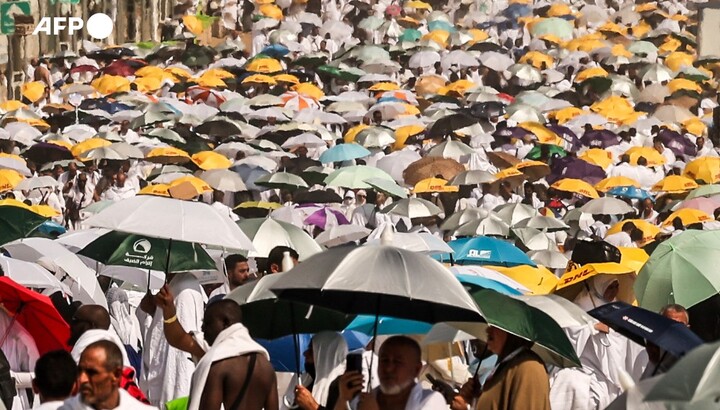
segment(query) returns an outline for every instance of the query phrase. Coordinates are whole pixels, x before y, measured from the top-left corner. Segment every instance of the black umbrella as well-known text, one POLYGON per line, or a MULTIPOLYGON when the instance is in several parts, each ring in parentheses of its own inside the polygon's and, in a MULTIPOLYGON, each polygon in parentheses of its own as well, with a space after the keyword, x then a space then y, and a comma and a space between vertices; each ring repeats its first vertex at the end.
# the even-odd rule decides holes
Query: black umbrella
POLYGON ((502 102, 496 101, 489 101, 487 102, 480 102, 472 105, 469 110, 472 116, 479 118, 487 120, 493 117, 500 117, 506 113, 505 106, 502 102))
POLYGON ((428 132, 428 136, 432 138, 440 138, 451 135, 456 130, 478 123, 478 119, 465 113, 458 113, 443 117, 436 121, 432 126, 428 132))
POLYGON ((613 302, 591 310, 589 314, 635 342, 644 346, 649 342, 661 348, 667 352, 677 357, 681 357, 691 350, 703 344, 702 340, 684 324, 668 318, 654 312, 622 302, 613 302))
POLYGON ((312 191, 304 191, 296 192, 293 196, 293 202, 298 204, 317 203, 338 203, 342 202, 342 198, 338 194, 331 190, 316 190, 312 191))
POLYGON ((39 142, 26 150, 23 154, 23 156, 37 164, 43 164, 47 162, 57 161, 67 159, 71 159, 74 157, 68 148, 59 145, 45 142, 39 142))

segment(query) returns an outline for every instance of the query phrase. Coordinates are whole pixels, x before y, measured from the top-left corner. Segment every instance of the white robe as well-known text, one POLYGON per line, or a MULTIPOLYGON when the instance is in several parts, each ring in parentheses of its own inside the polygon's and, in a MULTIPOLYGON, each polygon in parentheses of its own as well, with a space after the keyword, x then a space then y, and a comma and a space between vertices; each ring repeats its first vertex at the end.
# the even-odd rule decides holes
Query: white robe
MULTIPOLYGON (((120 398, 119 405, 113 409, 107 409, 110 410, 132 410, 153 409, 157 410, 158 408, 144 404, 133 397, 123 389, 119 389, 120 398)), ((81 401, 81 397, 79 394, 66 400, 59 409, 62 410, 92 410, 94 408, 85 404, 81 401)))
MULTIPOLYGON (((33 338, 25 328, 19 322, 13 322, 5 340, 1 348, 9 363, 11 372, 17 381, 16 386, 19 394, 14 399, 12 410, 31 409, 25 388, 31 387, 26 383, 22 383, 19 379, 27 380, 30 376, 35 367, 35 363, 40 356, 33 338)), ((4 310, 0 310, 0 336, 4 336, 10 325, 12 320, 4 310)))
POLYGON ((140 352, 142 337, 140 331, 140 327, 138 319, 131 312, 128 296, 125 290, 118 288, 110 288, 106 295, 108 303, 112 327, 115 331, 124 345, 130 345, 136 352, 140 352))
MULTIPOLYGON (((163 311, 158 308, 145 335, 143 355, 143 371, 141 375, 140 386, 145 393, 149 401, 155 406, 176 398, 188 396, 190 389, 191 379, 195 366, 191 359, 190 354, 171 347, 165 338, 163 331, 163 311)), ((178 321, 187 332, 196 332, 200 330, 204 306, 202 289, 196 278, 191 274, 177 274, 169 284, 172 292, 175 296, 175 305, 177 312, 178 321)))
POLYGON ((252 353, 257 353, 262 354, 269 360, 269 355, 266 350, 252 339, 244 325, 237 323, 220 332, 212 346, 198 363, 195 371, 192 376, 192 392, 187 410, 199 410, 203 391, 212 365, 215 362, 229 358, 236 357, 252 353))
MULTIPOLYGON (((405 410, 447 410, 448 406, 445 401, 444 397, 439 393, 429 389, 424 389, 421 383, 416 383, 412 389, 406 403, 405 410)), ((357 397, 351 402, 350 406, 353 410, 358 408, 358 399, 357 397)), ((377 388, 372 390, 372 394, 377 395, 378 390, 377 388)))

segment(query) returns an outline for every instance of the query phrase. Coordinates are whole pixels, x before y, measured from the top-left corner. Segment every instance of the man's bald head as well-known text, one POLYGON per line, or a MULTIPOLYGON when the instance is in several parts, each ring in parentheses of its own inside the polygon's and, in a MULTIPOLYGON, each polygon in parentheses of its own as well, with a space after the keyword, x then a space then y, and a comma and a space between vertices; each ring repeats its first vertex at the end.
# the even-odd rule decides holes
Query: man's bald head
POLYGON ((103 306, 97 305, 83 305, 78 308, 73 316, 70 324, 71 332, 70 338, 68 342, 69 345, 74 345, 77 341, 86 331, 95 329, 108 330, 110 327, 111 322, 109 313, 103 306))
POLYGON ((235 324, 241 323, 242 317, 242 312, 241 308, 235 301, 228 299, 223 299, 212 303, 206 308, 203 320, 202 330, 206 339, 211 346, 217 337, 222 331, 235 324))
POLYGON ((682 323, 687 326, 689 325, 689 315, 687 311, 683 306, 676 304, 668 304, 661 310, 660 314, 668 318, 676 321, 682 323))

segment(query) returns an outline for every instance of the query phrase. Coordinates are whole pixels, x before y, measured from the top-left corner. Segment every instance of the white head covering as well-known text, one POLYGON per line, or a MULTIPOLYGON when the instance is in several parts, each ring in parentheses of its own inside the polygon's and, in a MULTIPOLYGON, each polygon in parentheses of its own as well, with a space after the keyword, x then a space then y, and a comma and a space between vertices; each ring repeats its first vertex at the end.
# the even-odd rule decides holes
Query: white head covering
POLYGON ((330 385, 334 380, 345 372, 345 363, 348 350, 347 345, 344 339, 339 333, 335 332, 324 331, 316 334, 312 339, 313 355, 315 366, 315 378, 312 391, 312 394, 316 401, 322 406, 326 405, 330 385))
POLYGON ((592 277, 586 281, 587 287, 582 290, 575 299, 574 303, 581 307, 584 311, 589 311, 595 308, 611 302, 604 299, 604 294, 608 287, 618 280, 614 275, 601 274, 592 277))
POLYGON ((139 351, 139 341, 141 338, 139 323, 135 316, 131 314, 127 292, 119 288, 110 288, 107 292, 106 296, 108 303, 109 312, 112 326, 123 343, 131 346, 139 351))

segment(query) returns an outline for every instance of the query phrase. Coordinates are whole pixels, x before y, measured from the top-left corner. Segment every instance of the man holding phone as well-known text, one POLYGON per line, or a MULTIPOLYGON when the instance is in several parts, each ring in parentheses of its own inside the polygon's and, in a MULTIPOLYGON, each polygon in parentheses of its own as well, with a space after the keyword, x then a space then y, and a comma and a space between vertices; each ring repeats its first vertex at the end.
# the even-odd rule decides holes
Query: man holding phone
POLYGON ((405 336, 395 336, 386 340, 380 348, 379 355, 378 374, 380 382, 380 386, 368 393, 360 393, 363 389, 363 377, 360 371, 348 371, 339 379, 340 396, 334 410, 345 410, 349 409, 366 410, 403 409, 408 410, 446 410, 448 407, 443 396, 439 393, 429 389, 424 389, 417 379, 422 369, 421 350, 417 342, 405 336))

